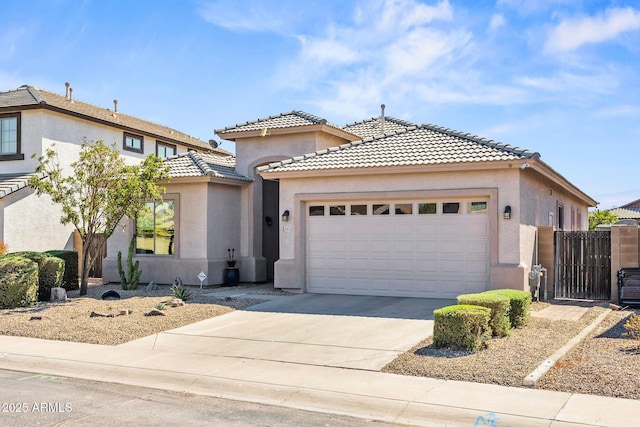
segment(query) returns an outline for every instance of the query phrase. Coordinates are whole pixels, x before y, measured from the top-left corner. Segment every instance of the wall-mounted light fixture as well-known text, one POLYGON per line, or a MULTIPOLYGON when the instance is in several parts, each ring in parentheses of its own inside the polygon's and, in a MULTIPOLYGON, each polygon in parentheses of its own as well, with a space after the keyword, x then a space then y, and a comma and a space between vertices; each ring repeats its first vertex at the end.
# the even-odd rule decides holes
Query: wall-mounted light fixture
POLYGON ((289 210, 285 210, 282 215, 282 222, 288 222, 289 220, 290 214, 289 210))
POLYGON ((512 206, 508 205, 506 206, 505 206, 503 214, 504 219, 509 220, 507 219, 511 219, 511 207, 512 206))

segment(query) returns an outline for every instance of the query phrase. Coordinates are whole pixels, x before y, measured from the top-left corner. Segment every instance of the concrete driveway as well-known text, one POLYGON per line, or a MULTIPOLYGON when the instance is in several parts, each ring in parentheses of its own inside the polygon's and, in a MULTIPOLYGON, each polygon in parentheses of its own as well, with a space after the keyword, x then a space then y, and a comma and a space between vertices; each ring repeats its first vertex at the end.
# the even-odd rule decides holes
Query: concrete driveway
POLYGON ((367 370, 379 370, 398 355, 408 350, 431 334, 433 330, 433 310, 456 302, 449 300, 411 298, 302 294, 291 296, 279 297, 261 304, 124 344, 120 347, 141 348, 175 352, 213 355, 225 357, 275 361, 299 364, 338 367, 367 370))

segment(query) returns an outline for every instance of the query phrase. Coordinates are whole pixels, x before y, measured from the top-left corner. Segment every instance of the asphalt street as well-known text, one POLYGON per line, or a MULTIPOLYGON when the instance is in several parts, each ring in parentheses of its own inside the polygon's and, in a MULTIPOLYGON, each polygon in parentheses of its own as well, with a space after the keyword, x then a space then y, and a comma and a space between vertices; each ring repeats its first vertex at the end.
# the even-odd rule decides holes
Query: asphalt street
POLYGON ((398 426, 384 422, 316 412, 244 402, 109 383, 105 383, 39 374, 0 370, 0 425, 5 427, 32 426, 106 426, 121 425, 144 426, 278 426, 289 427, 308 426, 336 427, 369 425, 377 427, 398 426))

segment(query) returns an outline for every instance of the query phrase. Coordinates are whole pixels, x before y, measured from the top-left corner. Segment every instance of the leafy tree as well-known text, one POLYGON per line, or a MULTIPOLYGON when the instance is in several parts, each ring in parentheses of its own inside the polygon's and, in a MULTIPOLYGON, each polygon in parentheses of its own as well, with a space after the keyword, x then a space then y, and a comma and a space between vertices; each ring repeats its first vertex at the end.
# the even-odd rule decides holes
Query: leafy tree
POLYGON ((47 172, 48 178, 40 179, 36 176, 32 177, 29 182, 38 195, 45 194, 62 207, 61 224, 71 224, 78 230, 83 244, 80 295, 86 295, 89 271, 95 261, 89 255, 98 242, 97 235, 102 234, 107 238, 112 235, 122 218, 126 216, 132 218, 148 210, 145 204, 146 200, 161 200, 165 189, 156 185, 157 180, 169 178, 168 167, 164 166, 162 160, 154 155, 148 155, 140 165, 127 165, 114 144, 110 147, 101 140, 91 143, 85 139, 82 144, 78 160, 70 164, 69 168, 65 170, 61 164, 55 146, 47 149, 44 155, 38 159, 40 163, 35 172, 47 172))
POLYGON ((597 210, 589 212, 588 221, 589 219, 589 230, 595 230, 598 225, 603 224, 612 224, 618 221, 618 217, 609 211, 596 209, 597 210))

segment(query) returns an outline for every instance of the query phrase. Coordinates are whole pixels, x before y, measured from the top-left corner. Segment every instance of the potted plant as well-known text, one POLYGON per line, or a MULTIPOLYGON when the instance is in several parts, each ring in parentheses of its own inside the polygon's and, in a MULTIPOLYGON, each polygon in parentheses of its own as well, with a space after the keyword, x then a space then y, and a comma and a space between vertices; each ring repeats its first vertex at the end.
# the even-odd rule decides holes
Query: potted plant
POLYGON ((237 261, 235 259, 235 250, 233 247, 232 249, 228 249, 228 258, 226 262, 229 269, 230 268, 234 268, 236 264, 237 261))
POLYGON ((228 258, 226 262, 227 266, 224 273, 224 286, 237 286, 239 283, 239 270, 235 267, 237 261, 235 258, 235 249, 231 248, 232 249, 228 249, 228 258))

